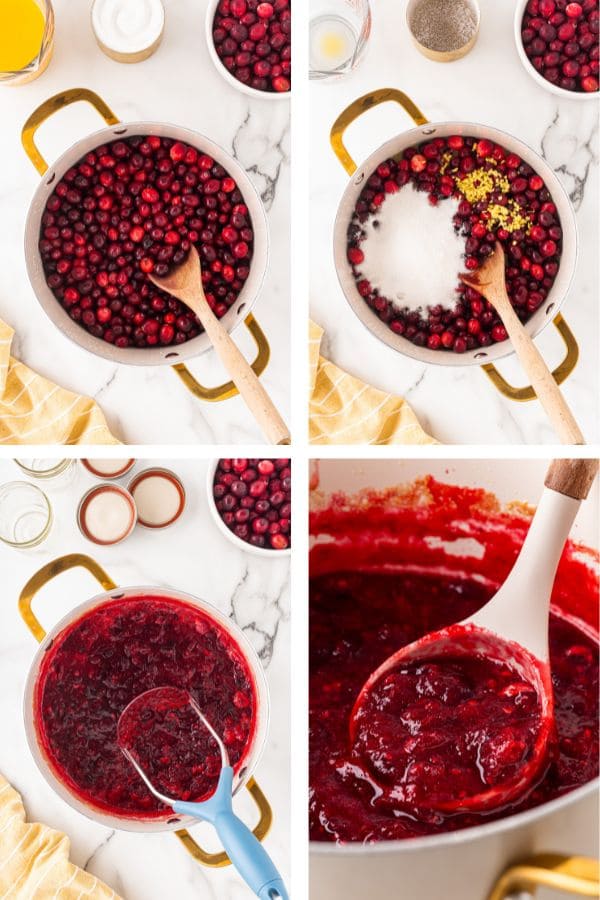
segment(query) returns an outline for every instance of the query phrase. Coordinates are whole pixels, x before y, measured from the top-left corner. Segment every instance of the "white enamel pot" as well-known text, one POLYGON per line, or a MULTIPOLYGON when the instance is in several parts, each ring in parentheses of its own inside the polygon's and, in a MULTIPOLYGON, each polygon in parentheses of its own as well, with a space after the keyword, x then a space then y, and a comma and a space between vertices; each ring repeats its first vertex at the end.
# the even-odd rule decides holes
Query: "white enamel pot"
MULTIPOLYGON (((598 876, 596 864, 578 858, 598 856, 598 783, 597 779, 561 797, 530 810, 479 826, 446 834, 364 845, 312 842, 310 846, 310 868, 311 900, 360 900, 373 894, 400 900, 501 900, 505 897, 521 900, 532 897, 539 874, 531 866, 531 895, 526 889, 522 871, 520 883, 507 872, 513 865, 535 855, 551 853, 567 857, 563 865, 574 873, 598 876), (505 890, 512 883, 513 890, 505 890)), ((350 495, 365 488, 383 490, 428 474, 444 482, 491 490, 504 504, 513 500, 536 504, 542 490, 548 460, 458 460, 321 460, 319 464, 319 489, 326 494, 341 491, 350 495)), ((597 481, 587 501, 581 506, 571 537, 593 548, 598 548, 599 489, 597 481)), ((539 896, 545 900, 564 900, 568 893, 546 888, 539 896)), ((598 896, 598 885, 591 882, 580 896, 598 896)), ((558 883, 553 873, 548 874, 546 884, 558 883)), ((573 882, 587 882, 586 878, 573 878, 573 882)))
POLYGON ((69 788, 59 777, 40 742, 35 724, 36 690, 40 669, 45 653, 60 634, 81 617, 95 608, 127 597, 148 595, 174 600, 197 607, 228 633, 244 658, 251 673, 256 695, 256 723, 243 765, 236 773, 234 779, 234 794, 247 787, 259 811, 259 822, 253 831, 261 841, 267 833, 272 821, 272 809, 253 776, 263 751, 269 727, 269 693, 262 665, 257 654, 239 627, 209 602, 174 589, 151 586, 118 587, 95 560, 84 554, 75 553, 54 560, 44 566, 31 577, 20 593, 19 610, 26 625, 39 644, 26 679, 23 701, 24 724, 29 749, 42 775, 50 786, 69 806, 92 820, 109 828, 145 833, 174 831, 190 854, 204 865, 218 867, 230 863, 225 853, 208 853, 200 848, 185 828, 196 823, 194 819, 173 813, 160 819, 143 819, 111 814, 88 803, 69 788), (33 600, 41 589, 56 576, 75 567, 84 567, 105 590, 78 605, 46 632, 32 608, 33 600))
POLYGON ((515 388, 503 378, 493 364, 514 351, 509 340, 460 353, 437 351, 416 345, 404 337, 393 332, 368 305, 359 293, 347 254, 347 230, 357 201, 366 181, 382 162, 401 153, 409 147, 434 137, 445 137, 455 134, 487 139, 518 155, 542 177, 557 208, 563 232, 563 247, 558 273, 545 301, 524 325, 533 338, 552 321, 565 343, 566 355, 553 374, 559 384, 572 372, 578 358, 578 346, 575 338, 559 311, 566 297, 575 271, 578 248, 578 238, 574 211, 568 195, 548 163, 529 146, 508 133, 486 125, 461 121, 430 123, 407 95, 397 89, 379 89, 360 97, 344 110, 336 120, 331 129, 331 142, 334 152, 350 177, 339 204, 334 225, 333 247, 335 268, 346 300, 363 325, 378 339, 402 355, 424 363, 455 367, 480 365, 503 395, 516 400, 529 400, 535 397, 532 387, 515 388), (344 144, 344 134, 349 125, 375 106, 390 101, 399 104, 412 118, 416 126, 398 134, 379 147, 361 164, 357 165, 344 144))
POLYGON ((26 152, 42 178, 30 204, 25 231, 25 252, 28 274, 37 299, 54 325, 74 343, 91 353, 117 363, 142 366, 172 366, 188 389, 200 399, 212 401, 224 400, 238 393, 232 381, 217 387, 205 388, 195 378, 183 363, 210 350, 212 346, 205 331, 181 345, 145 348, 120 348, 93 336, 72 319, 48 287, 38 246, 42 215, 57 182, 86 154, 100 145, 126 137, 152 134, 188 143, 213 157, 234 179, 248 208, 254 236, 254 245, 249 275, 237 299, 220 320, 230 334, 240 323, 245 322, 257 346, 257 356, 252 366, 259 376, 268 364, 270 352, 268 341, 251 312, 260 292, 268 264, 269 244, 266 214, 260 197, 241 165, 221 147, 202 135, 180 126, 153 122, 121 123, 104 101, 95 93, 86 89, 74 89, 59 93, 46 101, 32 113, 22 130, 22 141, 26 152), (109 126, 89 135, 74 143, 50 168, 41 155, 35 142, 35 134, 40 125, 53 114, 69 105, 81 101, 89 102, 109 126))

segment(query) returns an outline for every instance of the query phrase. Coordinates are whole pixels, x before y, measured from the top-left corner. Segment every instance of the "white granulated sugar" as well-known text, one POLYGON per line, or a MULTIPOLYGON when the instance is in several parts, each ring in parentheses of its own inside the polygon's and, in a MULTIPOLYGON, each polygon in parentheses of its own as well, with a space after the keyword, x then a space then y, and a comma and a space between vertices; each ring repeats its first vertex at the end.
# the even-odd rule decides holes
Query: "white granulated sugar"
POLYGON ((362 225, 366 236, 360 245, 365 258, 357 269, 378 293, 390 301, 400 310, 414 311, 438 305, 451 310, 455 306, 459 272, 464 271, 465 239, 455 233, 453 223, 459 201, 452 198, 443 199, 435 206, 430 204, 427 193, 417 191, 410 183, 397 192, 386 197, 378 212, 362 225))

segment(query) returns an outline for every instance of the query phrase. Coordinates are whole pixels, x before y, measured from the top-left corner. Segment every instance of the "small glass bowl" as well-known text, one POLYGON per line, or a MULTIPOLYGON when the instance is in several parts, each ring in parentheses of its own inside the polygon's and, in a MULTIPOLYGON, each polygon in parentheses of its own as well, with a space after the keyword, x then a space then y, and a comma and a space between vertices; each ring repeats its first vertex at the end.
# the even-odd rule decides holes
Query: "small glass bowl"
POLYGON ((0 485, 0 540, 17 549, 29 549, 37 546, 45 540, 51 531, 53 519, 52 508, 46 495, 37 486, 27 482, 15 481, 0 485))
POLYGON ((51 59, 54 45, 54 13, 51 0, 35 0, 36 4, 40 9, 44 17, 45 23, 41 44, 38 53, 26 66, 16 71, 0 71, 0 85, 15 86, 31 82, 45 71, 51 59))

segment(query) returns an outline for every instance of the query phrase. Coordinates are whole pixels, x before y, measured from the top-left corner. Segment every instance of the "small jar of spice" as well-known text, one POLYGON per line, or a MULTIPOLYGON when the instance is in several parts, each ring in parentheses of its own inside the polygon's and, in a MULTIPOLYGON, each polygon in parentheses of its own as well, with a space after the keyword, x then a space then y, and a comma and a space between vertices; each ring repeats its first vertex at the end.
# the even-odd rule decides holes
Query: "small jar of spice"
POLYGON ((409 0, 406 15, 407 24, 414 43, 421 53, 430 59, 441 62, 449 62, 465 56, 473 47, 477 38, 480 20, 480 11, 476 0, 409 0))

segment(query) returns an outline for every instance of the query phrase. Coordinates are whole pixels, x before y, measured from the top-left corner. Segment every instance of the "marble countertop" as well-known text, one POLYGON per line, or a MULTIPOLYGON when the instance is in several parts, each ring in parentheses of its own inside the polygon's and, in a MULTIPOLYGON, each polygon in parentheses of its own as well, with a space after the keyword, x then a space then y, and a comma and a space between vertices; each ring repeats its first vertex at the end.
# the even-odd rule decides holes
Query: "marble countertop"
MULTIPOLYGON (((81 552, 94 556, 118 584, 170 586, 206 599, 233 618, 256 649, 265 668, 271 696, 271 719, 267 743, 255 776, 273 806, 274 824, 265 844, 289 884, 289 856, 289 559, 270 560, 248 554, 234 547, 218 530, 208 511, 205 486, 207 461, 138 461, 134 473, 151 464, 168 466, 180 475, 187 493, 187 507, 181 519, 169 529, 154 532, 139 526, 125 543, 111 548, 98 548, 82 537, 75 523, 75 510, 80 497, 96 480, 76 462, 70 473, 45 487, 56 515, 51 535, 39 548, 20 552, 0 543, 0 568, 3 580, 3 601, 0 616, 0 654, 3 664, 0 686, 0 720, 2 724, 0 771, 22 795, 29 821, 41 821, 66 833, 71 841, 71 859, 103 880, 127 900, 162 900, 166 897, 191 900, 196 897, 241 900, 251 895, 231 867, 210 870, 195 863, 172 833, 141 835, 108 829, 76 813, 52 791, 38 771, 26 744, 21 707, 25 680, 37 646, 17 612, 18 594, 30 576, 49 560, 66 553, 81 552)), ((48 628, 75 605, 97 594, 100 589, 87 571, 76 569, 64 574, 46 587, 34 604, 40 621, 48 628)), ((236 808, 250 825, 256 822, 256 809, 244 790, 236 801, 236 808)), ((210 827, 203 824, 193 828, 193 835, 213 852, 219 847, 210 827)), ((0 460, 0 483, 21 478, 13 460, 0 460)))
MULTIPOLYGON (((272 356, 262 381, 285 418, 289 421, 289 103, 250 98, 229 85, 217 72, 209 56, 204 36, 204 21, 208 0, 165 0, 166 22, 163 42, 153 56, 140 64, 124 65, 107 58, 97 45, 90 26, 90 2, 54 1, 57 29, 54 56, 47 71, 29 85, 0 89, 0 206, 2 210, 2 240, 0 244, 0 316, 17 331, 12 353, 40 373, 70 389, 93 397, 100 403, 115 434, 124 442, 137 444, 192 443, 196 444, 262 442, 261 431, 239 396, 218 404, 204 403, 191 396, 168 367, 148 368, 118 365, 91 355, 73 344, 54 327, 37 302, 26 273, 23 245, 24 220, 39 177, 21 147, 20 128, 36 107, 56 92, 82 86, 96 91, 123 121, 151 120, 178 124, 205 134, 238 160, 262 197, 267 213, 271 242, 269 271, 253 311, 268 336, 272 356)), ((52 162, 74 142, 104 125, 92 108, 80 103, 61 112, 39 128, 39 146, 46 158, 52 162)), ((210 387, 228 379, 213 351, 190 363, 191 372, 210 387)), ((255 349, 252 340, 242 327, 236 331, 236 340, 249 357, 255 349)))
MULTIPOLYGON (((396 353, 373 337, 354 316, 341 291, 333 265, 332 238, 333 221, 348 178, 329 147, 329 131, 338 114, 357 97, 375 88, 396 87, 407 93, 431 121, 459 120, 485 123, 511 133, 541 153, 563 183, 574 205, 580 237, 580 254, 574 280, 562 310, 580 345, 580 360, 563 391, 589 443, 599 441, 598 392, 598 290, 597 267, 598 225, 598 105, 560 99, 537 85, 521 65, 513 39, 514 0, 503 3, 481 0, 481 30, 475 47, 464 59, 448 64, 435 63, 422 56, 412 44, 405 22, 406 1, 379 0, 373 3, 373 29, 366 56, 353 74, 338 81, 311 83, 310 187, 311 315, 327 332, 322 352, 334 362, 376 387, 406 396, 426 429, 444 443, 557 443, 539 402, 515 403, 502 397, 477 367, 452 368, 422 364, 396 353)), ((361 161, 389 138, 413 125, 400 108, 386 103, 350 127, 346 142, 354 158, 361 161)), ((535 341, 552 368, 562 359, 563 345, 555 329, 549 326, 535 341)), ((497 364, 501 373, 517 386, 527 383, 514 356, 497 364)))

